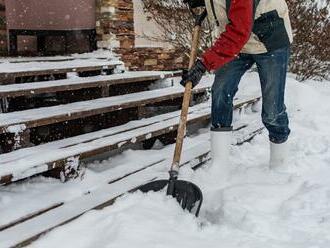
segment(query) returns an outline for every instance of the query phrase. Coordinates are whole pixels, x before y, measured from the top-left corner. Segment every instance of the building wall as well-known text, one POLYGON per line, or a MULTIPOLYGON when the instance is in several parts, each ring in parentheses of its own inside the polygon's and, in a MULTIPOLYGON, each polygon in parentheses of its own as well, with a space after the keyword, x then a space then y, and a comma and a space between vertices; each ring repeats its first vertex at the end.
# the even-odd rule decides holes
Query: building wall
POLYGON ((164 42, 160 42, 161 38, 160 37, 161 29, 153 19, 146 13, 145 12, 143 8, 143 4, 141 0, 133 0, 134 6, 134 18, 135 40, 135 47, 156 47, 171 48, 170 44, 164 42), (151 36, 154 39, 150 39, 151 36))
POLYGON ((5 0, 0 0, 0 56, 6 55, 8 51, 7 48, 7 38, 6 21, 5 4, 5 0))
POLYGON ((96 27, 98 43, 98 47, 107 49, 114 48, 133 48, 135 40, 134 39, 134 15, 133 4, 132 0, 97 0, 96 11, 96 27))
POLYGON ((6 6, 6 20, 8 33, 12 30, 44 30, 51 31, 53 30, 68 31, 67 36, 54 36, 49 33, 45 39, 44 48, 38 51, 37 46, 37 36, 18 35, 17 40, 17 50, 13 54, 34 56, 39 55, 53 55, 80 52, 86 52, 90 51, 90 46, 88 34, 82 32, 85 30, 95 30, 96 21, 95 14, 95 0, 58 0, 54 1, 50 0, 5 0, 6 6))
POLYGON ((181 69, 187 67, 188 61, 183 58, 185 57, 180 56, 181 52, 175 49, 171 48, 158 48, 154 47, 148 48, 138 47, 140 48, 122 49, 115 49, 115 52, 120 55, 122 60, 129 69, 135 71, 154 70, 158 71, 163 70, 176 70, 181 69))
POLYGON ((148 34, 157 33, 158 27, 148 19, 143 10, 140 0, 97 0, 97 20, 96 24, 97 30, 98 47, 113 50, 120 55, 126 66, 131 70, 173 70, 184 67, 188 64, 179 51, 164 43, 151 41, 145 38, 144 34, 148 34))
POLYGON ((72 30, 95 29, 95 0, 55 0, 6 0, 7 24, 8 29, 39 30, 72 30))

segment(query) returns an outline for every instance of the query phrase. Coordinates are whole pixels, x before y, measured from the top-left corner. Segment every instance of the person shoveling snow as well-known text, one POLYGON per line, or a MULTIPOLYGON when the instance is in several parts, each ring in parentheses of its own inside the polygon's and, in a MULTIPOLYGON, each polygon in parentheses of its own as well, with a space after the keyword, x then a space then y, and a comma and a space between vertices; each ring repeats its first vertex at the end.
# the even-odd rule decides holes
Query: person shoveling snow
POLYGON ((228 156, 232 130, 233 100, 238 88, 239 82, 246 71, 256 64, 260 79, 263 102, 262 111, 262 120, 269 133, 270 147, 270 168, 277 169, 285 164, 288 137, 290 133, 288 117, 284 100, 286 76, 292 39, 292 34, 288 8, 285 0, 238 0, 234 1, 226 0, 185 0, 193 7, 206 7, 209 21, 213 29, 213 37, 215 41, 212 47, 206 50, 189 71, 184 74, 181 82, 182 86, 191 81, 195 87, 206 71, 214 71, 216 76, 212 89, 212 118, 211 139, 213 166, 222 168, 221 173, 225 174, 228 170, 229 165, 228 156))
POLYGON ((189 68, 183 72, 181 83, 185 88, 181 115, 173 160, 169 180, 157 180, 141 187, 140 190, 144 192, 160 190, 167 186, 167 194, 175 197, 184 209, 196 209, 195 215, 198 215, 203 199, 201 190, 194 184, 178 179, 180 160, 191 93, 191 89, 197 85, 206 71, 214 71, 216 76, 212 87, 211 140, 211 151, 213 163, 212 167, 219 171, 219 183, 225 183, 230 166, 229 159, 229 151, 232 131, 233 111, 233 100, 242 76, 255 64, 258 70, 263 101, 262 112, 262 120, 269 133, 270 147, 270 168, 275 169, 285 166, 286 160, 287 141, 290 133, 288 117, 284 100, 287 70, 290 52, 290 45, 293 40, 288 8, 285 0, 262 1, 258 0, 185 0, 195 18, 195 22, 189 68), (201 58, 196 60, 201 27, 206 14, 213 28, 214 44, 202 54, 201 58), (206 9, 197 15, 193 9, 206 9))

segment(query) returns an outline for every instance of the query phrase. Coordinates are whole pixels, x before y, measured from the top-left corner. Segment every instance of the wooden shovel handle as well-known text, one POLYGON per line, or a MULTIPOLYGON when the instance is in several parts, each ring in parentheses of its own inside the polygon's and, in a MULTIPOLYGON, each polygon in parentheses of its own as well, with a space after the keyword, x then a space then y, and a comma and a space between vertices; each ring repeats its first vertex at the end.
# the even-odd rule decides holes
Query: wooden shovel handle
MULTIPOLYGON (((182 150, 184 137, 185 136, 187 119, 189 106, 191 97, 192 86, 192 82, 188 82, 185 87, 185 90, 183 98, 180 121, 179 123, 177 136, 176 143, 171 170, 172 171, 179 171, 179 168, 182 150)), ((192 46, 190 55, 189 68, 190 69, 192 68, 196 60, 199 46, 201 26, 200 25, 196 25, 193 31, 192 46)))

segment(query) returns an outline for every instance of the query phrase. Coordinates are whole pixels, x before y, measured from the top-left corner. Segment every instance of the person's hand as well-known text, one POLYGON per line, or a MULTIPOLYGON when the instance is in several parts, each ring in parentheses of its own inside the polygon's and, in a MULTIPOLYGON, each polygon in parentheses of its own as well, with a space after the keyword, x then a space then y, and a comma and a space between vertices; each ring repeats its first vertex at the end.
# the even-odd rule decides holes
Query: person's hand
POLYGON ((202 77, 206 71, 206 68, 201 60, 197 60, 193 67, 189 70, 184 70, 183 72, 182 79, 180 83, 181 85, 185 87, 188 82, 192 82, 192 88, 194 88, 200 81, 202 77))

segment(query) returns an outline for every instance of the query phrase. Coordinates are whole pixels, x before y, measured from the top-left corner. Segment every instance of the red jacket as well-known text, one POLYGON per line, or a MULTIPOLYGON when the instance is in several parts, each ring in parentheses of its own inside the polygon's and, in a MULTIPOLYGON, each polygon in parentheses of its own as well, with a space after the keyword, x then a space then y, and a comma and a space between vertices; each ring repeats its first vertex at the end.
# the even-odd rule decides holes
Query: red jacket
POLYGON ((228 18, 230 21, 226 26, 225 30, 214 43, 213 46, 206 50, 202 57, 202 60, 208 71, 215 70, 223 66, 227 63, 233 60, 240 52, 249 39, 252 31, 253 23, 253 0, 236 0, 231 2, 231 6, 229 11, 228 18))

